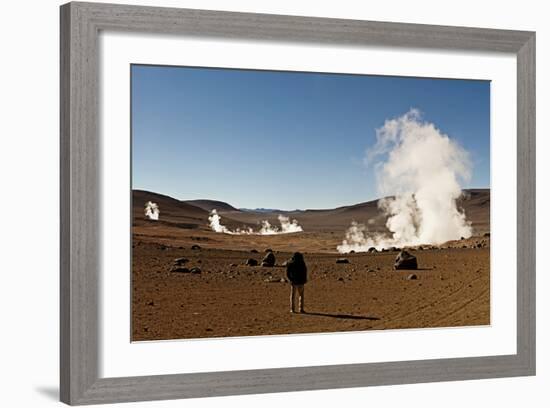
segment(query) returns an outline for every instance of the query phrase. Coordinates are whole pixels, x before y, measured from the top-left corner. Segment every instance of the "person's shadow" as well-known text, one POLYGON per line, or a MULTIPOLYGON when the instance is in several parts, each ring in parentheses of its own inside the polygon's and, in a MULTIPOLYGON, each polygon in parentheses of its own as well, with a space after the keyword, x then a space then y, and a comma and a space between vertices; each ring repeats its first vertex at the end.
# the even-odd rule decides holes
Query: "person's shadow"
POLYGON ((303 314, 315 316, 328 317, 341 319, 345 319, 362 320, 377 321, 381 319, 377 317, 367 316, 363 316, 344 314, 336 314, 317 312, 304 311, 303 314))

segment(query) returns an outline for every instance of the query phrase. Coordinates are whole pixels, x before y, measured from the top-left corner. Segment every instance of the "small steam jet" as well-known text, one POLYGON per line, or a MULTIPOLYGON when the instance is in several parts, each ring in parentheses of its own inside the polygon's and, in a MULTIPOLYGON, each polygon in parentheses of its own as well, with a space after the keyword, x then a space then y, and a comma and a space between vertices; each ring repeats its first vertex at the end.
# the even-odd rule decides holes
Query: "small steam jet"
POLYGON ((160 210, 159 209, 158 204, 154 203, 155 202, 148 201, 145 205, 145 207, 144 212, 146 217, 151 220, 155 220, 155 221, 159 219, 160 210))

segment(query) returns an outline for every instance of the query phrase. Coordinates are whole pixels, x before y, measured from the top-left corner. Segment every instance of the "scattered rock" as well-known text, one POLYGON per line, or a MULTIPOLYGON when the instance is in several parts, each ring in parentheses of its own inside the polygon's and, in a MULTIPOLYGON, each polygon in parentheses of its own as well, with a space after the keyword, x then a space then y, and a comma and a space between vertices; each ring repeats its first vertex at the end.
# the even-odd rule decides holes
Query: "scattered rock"
POLYGON ((258 253, 258 250, 254 249, 253 249, 249 252, 254 253, 258 253))
POLYGON ((415 274, 410 274, 407 276, 407 280, 417 280, 418 278, 419 277, 415 274))
POLYGON ((230 264, 230 267, 237 267, 238 265, 234 263, 230 264))
POLYGON ((370 253, 375 253, 377 252, 376 248, 372 247, 370 247, 367 252, 370 253))
POLYGON ((396 258, 394 265, 394 269, 398 270, 399 269, 417 269, 418 265, 417 264, 417 258, 406 251, 402 250, 398 255, 396 258))
POLYGON ((182 257, 183 258, 178 258, 174 260, 174 264, 177 265, 182 265, 190 261, 186 258, 182 257))
POLYGON ((284 261, 281 265, 282 267, 286 267, 288 262, 289 261, 284 261))
POLYGON ((202 272, 201 268, 198 267, 194 267, 190 269, 190 273, 195 274, 201 274, 202 272))
POLYGON ((344 282, 344 278, 343 277, 339 277, 341 278, 338 278, 338 281, 344 282))
POLYGON ((351 254, 355 254, 355 252, 356 251, 352 250, 348 253, 351 254))
POLYGON ((261 265, 263 267, 273 267, 275 264, 276 260, 274 255, 273 252, 267 252, 267 253, 263 259, 261 265))
POLYGON ((266 248, 264 251, 265 253, 272 252, 274 251, 270 248, 266 248))
POLYGON ((154 306, 154 301, 151 301, 146 304, 149 306, 154 306))
POLYGON ((482 248, 483 245, 480 243, 478 243, 477 246, 477 248, 482 248))
POLYGON ((490 233, 488 232, 483 235, 485 237, 490 237, 490 233))
POLYGON ((420 247, 419 245, 418 250, 424 250, 424 249, 421 245, 420 247))
POLYGON ((191 246, 191 249, 194 250, 201 250, 201 246, 197 244, 195 244, 191 246))
POLYGON ((349 262, 350 261, 346 258, 338 258, 336 261, 337 264, 348 264, 349 262))
POLYGON ((256 266, 258 265, 258 261, 256 259, 250 258, 245 262, 245 265, 250 266, 256 266))

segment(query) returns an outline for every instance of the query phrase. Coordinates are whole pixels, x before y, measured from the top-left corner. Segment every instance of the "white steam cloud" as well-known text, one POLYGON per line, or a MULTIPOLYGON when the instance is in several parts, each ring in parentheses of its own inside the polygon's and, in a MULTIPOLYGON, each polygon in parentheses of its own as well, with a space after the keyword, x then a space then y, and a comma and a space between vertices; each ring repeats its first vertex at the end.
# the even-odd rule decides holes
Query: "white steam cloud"
POLYGON ((379 200, 378 206, 388 218, 386 225, 391 234, 370 233, 367 226, 354 222, 348 230, 342 243, 336 248, 341 253, 366 251, 371 247, 378 249, 394 246, 399 247, 423 244, 440 244, 447 241, 472 236, 472 229, 463 212, 458 211, 456 200, 463 194, 460 182, 469 180, 471 173, 471 165, 467 151, 430 123, 422 121, 418 110, 412 109, 403 116, 386 121, 384 125, 376 131, 377 142, 374 147, 367 151, 367 162, 375 165, 378 189, 381 195, 391 197, 379 200), (381 156, 388 157, 384 160, 380 160, 381 156))
POLYGON ((281 215, 278 215, 278 219, 281 225, 280 228, 269 225, 271 224, 266 220, 262 221, 262 227, 259 233, 261 235, 271 235, 291 233, 302 232, 303 228, 299 225, 297 220, 295 218, 291 221, 289 217, 281 215))
POLYGON ((259 231, 255 232, 252 228, 231 230, 225 226, 221 224, 221 216, 218 214, 216 209, 213 209, 210 214, 209 219, 210 227, 215 232, 236 235, 273 235, 291 233, 302 232, 303 228, 299 225, 297 220, 293 219, 292 222, 289 217, 279 215, 278 218, 281 225, 280 228, 272 225, 266 220, 261 221, 261 227, 259 231))
POLYGON ((144 212, 146 217, 151 220, 158 220, 159 218, 160 211, 158 206, 159 205, 153 202, 149 201, 145 204, 145 207, 144 212))

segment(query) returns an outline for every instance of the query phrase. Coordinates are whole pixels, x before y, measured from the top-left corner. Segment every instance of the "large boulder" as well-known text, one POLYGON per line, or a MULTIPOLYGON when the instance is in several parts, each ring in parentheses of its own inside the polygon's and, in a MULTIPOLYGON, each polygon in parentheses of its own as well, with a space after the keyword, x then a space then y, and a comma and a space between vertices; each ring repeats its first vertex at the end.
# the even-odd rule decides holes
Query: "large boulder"
POLYGON ((276 259, 274 254, 272 253, 274 252, 267 252, 265 256, 262 261, 261 266, 266 267, 272 267, 275 265, 276 259))
POLYGON ((417 261, 416 257, 412 255, 408 252, 404 250, 402 250, 398 255, 395 260, 394 267, 394 269, 398 270, 401 269, 416 269, 418 268, 417 261))

